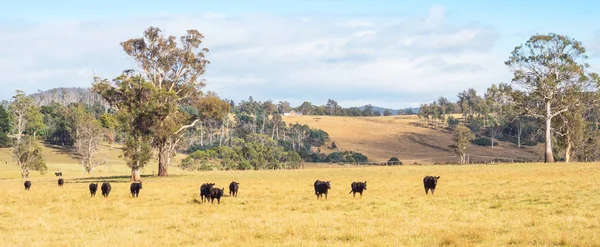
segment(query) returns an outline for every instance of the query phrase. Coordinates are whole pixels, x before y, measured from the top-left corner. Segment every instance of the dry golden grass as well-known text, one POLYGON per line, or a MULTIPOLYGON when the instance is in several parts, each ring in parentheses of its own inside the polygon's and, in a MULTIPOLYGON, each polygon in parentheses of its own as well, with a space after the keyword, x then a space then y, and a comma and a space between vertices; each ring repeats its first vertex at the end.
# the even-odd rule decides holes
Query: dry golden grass
MULTIPOLYGON (((32 173, 32 189, 25 192, 16 166, 4 166, 0 171, 0 231, 2 246, 271 246, 530 246, 600 246, 600 196, 595 178, 600 175, 598 164, 531 164, 448 166, 354 167, 334 165, 308 165, 302 170, 272 171, 245 171, 183 172, 171 167, 172 176, 166 178, 144 177, 144 185, 139 198, 130 198, 127 174, 119 174, 118 169, 112 169, 111 175, 123 175, 123 178, 82 178, 77 163, 51 163, 66 171, 64 188, 58 188, 54 174, 41 175, 32 173), (199 203, 199 186, 205 182, 213 182, 226 189, 232 179, 241 183, 238 198, 224 197, 220 205, 199 203), (112 194, 106 199, 99 194, 91 199, 87 188, 90 182, 112 180, 112 194), (316 200, 312 184, 317 179, 333 181, 328 200, 316 200), (421 179, 426 175, 441 175, 435 196, 425 195, 421 179), (366 181, 368 185, 363 197, 349 195, 351 181, 366 181)), ((49 159, 67 159, 58 156, 49 159)))
MULTIPOLYGON (((417 126, 418 120, 416 115, 404 116, 356 117, 330 116, 284 116, 284 120, 287 124, 294 123, 306 124, 312 127, 321 129, 329 133, 331 140, 335 142, 340 150, 358 151, 364 154, 371 160, 377 162, 384 162, 393 156, 397 157, 406 164, 416 162, 424 164, 431 164, 435 162, 457 162, 458 158, 453 158, 454 154, 448 146, 453 144, 452 139, 452 134, 448 131, 417 126)), ((511 143, 500 142, 500 146, 492 148, 470 145, 467 153, 471 155, 471 160, 489 160, 493 157, 509 159, 517 159, 538 160, 543 154, 539 147, 527 147, 519 148, 511 143)), ((334 151, 322 146, 321 152, 328 153, 334 151)))

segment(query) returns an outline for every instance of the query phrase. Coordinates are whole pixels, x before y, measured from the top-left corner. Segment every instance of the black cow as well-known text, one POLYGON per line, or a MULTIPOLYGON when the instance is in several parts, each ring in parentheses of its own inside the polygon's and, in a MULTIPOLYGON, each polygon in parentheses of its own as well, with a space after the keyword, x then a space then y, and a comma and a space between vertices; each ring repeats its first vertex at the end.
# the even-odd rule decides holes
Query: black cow
POLYGON ((239 187, 239 183, 234 181, 232 181, 229 186, 230 195, 234 197, 237 197, 237 195, 239 187))
POLYGON ((98 183, 92 183, 89 185, 89 189, 90 191, 91 197, 94 197, 96 193, 98 187, 98 183))
POLYGON ((320 196, 321 198, 324 193, 327 200, 327 198, 328 190, 331 189, 330 185, 330 181, 324 181, 316 180, 314 184, 315 194, 317 197, 318 200, 320 196))
POLYGON ((205 198, 208 203, 210 196, 210 192, 211 188, 216 184, 214 183, 205 183, 201 185, 200 190, 201 201, 204 202, 205 198))
POLYGON ((62 172, 55 172, 55 176, 62 176, 62 172))
POLYGON ((109 194, 111 190, 111 186, 108 182, 104 182, 101 187, 102 194, 104 197, 108 197, 109 194))
POLYGON ((348 194, 353 193, 353 195, 354 197, 356 193, 359 193, 361 196, 362 197, 363 190, 366 190, 367 188, 367 183, 366 181, 364 182, 353 182, 351 185, 351 190, 348 194))
POLYGON ((218 200, 218 204, 220 204, 220 198, 223 196, 224 192, 224 188, 218 189, 220 188, 211 188, 210 191, 210 197, 211 203, 214 203, 214 199, 216 199, 218 200))
POLYGON ((437 183, 437 182, 440 177, 441 176, 434 177, 436 176, 425 176, 423 180, 424 186, 426 193, 427 194, 428 194, 428 190, 431 190, 433 196, 437 183))
POLYGON ((142 183, 141 181, 139 182, 133 182, 130 186, 130 190, 132 197, 136 197, 137 198, 139 194, 140 189, 142 189, 142 183))
POLYGON ((60 178, 58 180, 58 186, 61 187, 62 187, 64 183, 64 179, 60 178))
POLYGON ((25 190, 29 190, 31 186, 31 182, 29 181, 25 181, 24 184, 25 190))

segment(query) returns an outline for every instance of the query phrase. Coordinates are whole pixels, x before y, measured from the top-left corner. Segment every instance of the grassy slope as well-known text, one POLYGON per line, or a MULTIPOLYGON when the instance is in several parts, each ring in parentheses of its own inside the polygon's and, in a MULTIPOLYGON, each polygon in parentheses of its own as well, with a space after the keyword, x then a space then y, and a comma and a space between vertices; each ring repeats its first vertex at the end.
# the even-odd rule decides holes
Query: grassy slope
MULTIPOLYGON (((444 162, 457 160, 448 146, 452 144, 452 136, 451 132, 416 126, 418 120, 416 116, 361 117, 317 116, 285 116, 284 120, 287 124, 294 123, 306 124, 314 128, 318 128, 328 132, 332 140, 336 142, 339 149, 357 151, 367 155, 371 161, 382 162, 386 161, 394 155, 405 163, 411 163, 415 162, 424 163, 444 162)), ((520 159, 537 160, 542 154, 538 147, 527 147, 519 148, 511 143, 500 142, 500 146, 492 148, 469 145, 468 152, 471 156, 471 160, 487 158, 476 156, 499 157, 509 159, 520 159)), ((321 147, 321 151, 327 153, 333 151, 325 147, 321 147)))
POLYGON ((596 210, 600 205, 599 185, 592 179, 600 175, 598 164, 515 164, 509 165, 366 167, 325 168, 283 171, 232 171, 198 172, 164 178, 146 177, 139 199, 128 196, 128 178, 113 179, 113 190, 108 198, 90 198, 87 187, 90 181, 104 181, 92 179, 77 180, 67 176, 64 188, 57 188, 55 179, 34 178, 31 191, 24 191, 21 181, 0 180, 0 231, 2 235, 2 246, 158 246, 169 245, 236 246, 496 246, 518 245, 523 246, 542 245, 600 246, 600 213, 596 210), (221 205, 199 204, 198 188, 202 182, 214 182, 220 187, 225 187, 232 179, 241 183, 238 198, 224 197, 221 205), (312 185, 315 179, 333 180, 328 200, 316 201, 312 185), (426 175, 441 175, 435 195, 425 195, 422 186, 422 178, 426 175), (348 194, 351 181, 368 181, 368 187, 361 199, 348 194))

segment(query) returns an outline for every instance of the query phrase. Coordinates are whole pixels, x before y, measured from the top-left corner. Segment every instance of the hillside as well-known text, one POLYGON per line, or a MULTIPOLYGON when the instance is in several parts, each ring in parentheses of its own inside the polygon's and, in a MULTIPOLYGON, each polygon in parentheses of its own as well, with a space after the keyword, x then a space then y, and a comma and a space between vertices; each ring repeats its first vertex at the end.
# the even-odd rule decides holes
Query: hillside
MULTIPOLYGON (((321 129, 329 133, 331 140, 335 142, 339 150, 348 150, 364 153, 371 161, 384 162, 394 155, 405 163, 412 163, 416 162, 424 164, 451 162, 456 162, 457 158, 448 146, 452 145, 451 132, 417 126, 418 118, 414 115, 406 115, 404 116, 370 117, 311 116, 287 116, 282 119, 288 124, 292 123, 306 124, 311 127, 321 129)), ((487 161, 495 159, 504 159, 509 162, 513 160, 536 161, 542 157, 542 150, 538 147, 525 147, 519 148, 512 143, 500 142, 498 146, 493 148, 470 145, 467 151, 471 161, 487 161)), ((321 147, 321 151, 328 153, 334 151, 326 147, 321 147)))

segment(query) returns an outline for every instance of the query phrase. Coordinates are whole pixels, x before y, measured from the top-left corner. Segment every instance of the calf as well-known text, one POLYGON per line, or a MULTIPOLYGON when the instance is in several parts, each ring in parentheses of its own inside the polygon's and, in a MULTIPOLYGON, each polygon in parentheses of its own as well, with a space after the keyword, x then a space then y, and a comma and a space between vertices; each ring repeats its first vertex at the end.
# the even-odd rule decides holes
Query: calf
POLYGON ((64 183, 64 179, 60 178, 58 180, 58 186, 61 187, 62 187, 64 183))
POLYGON ((101 187, 102 194, 105 198, 108 197, 109 194, 111 190, 111 186, 108 182, 104 182, 101 187))
POLYGON ((130 187, 130 190, 132 197, 136 197, 137 198, 139 194, 140 189, 142 189, 142 183, 141 181, 139 182, 133 182, 130 187))
POLYGON ((426 193, 427 194, 428 194, 428 190, 431 190, 433 196, 437 183, 437 182, 440 177, 441 176, 434 177, 436 176, 425 176, 423 180, 424 186, 426 193))
POLYGON ((324 193, 327 200, 327 198, 328 190, 331 189, 330 185, 330 181, 324 181, 316 180, 314 184, 315 194, 317 197, 318 200, 320 196, 321 198, 324 193))
POLYGON ((351 185, 351 190, 348 194, 353 193, 353 195, 354 197, 356 193, 359 193, 361 196, 362 197, 363 190, 366 190, 367 188, 367 183, 366 181, 364 182, 353 182, 351 185))
POLYGON ((230 195, 234 197, 237 197, 237 193, 239 188, 239 183, 234 181, 232 181, 229 186, 230 195))
POLYGON ((202 201, 203 203, 206 198, 207 203, 210 197, 210 192, 211 188, 216 184, 214 183, 205 183, 201 185, 200 190, 201 201, 202 201))
POLYGON ((55 176, 62 176, 62 172, 55 172, 55 176))
POLYGON ((31 182, 29 181, 25 181, 24 184, 25 190, 29 190, 31 186, 31 182))
POLYGON ((91 197, 94 197, 96 193, 98 187, 98 183, 92 183, 89 185, 89 189, 90 191, 91 197))
POLYGON ((220 199, 223 195, 224 191, 224 188, 218 189, 220 188, 211 188, 210 191, 210 197, 211 203, 215 203, 214 202, 215 197, 218 201, 218 204, 220 204, 220 199))

